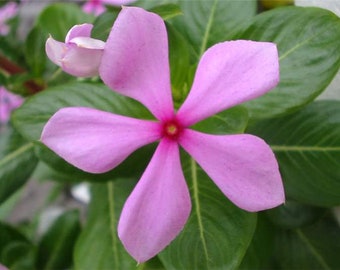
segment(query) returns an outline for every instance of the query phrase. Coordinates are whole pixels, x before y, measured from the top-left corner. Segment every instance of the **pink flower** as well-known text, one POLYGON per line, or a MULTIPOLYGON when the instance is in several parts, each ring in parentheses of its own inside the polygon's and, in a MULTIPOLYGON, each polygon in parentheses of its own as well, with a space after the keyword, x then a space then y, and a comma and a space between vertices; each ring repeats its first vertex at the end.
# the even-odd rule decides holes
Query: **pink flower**
POLYGON ((23 103, 23 99, 20 95, 16 95, 6 90, 4 87, 0 86, 0 123, 7 123, 10 117, 11 111, 17 108, 23 103))
POLYGON ((117 6, 126 5, 136 1, 137 0, 88 0, 86 4, 83 7, 83 11, 87 13, 93 14, 97 16, 103 13, 106 9, 104 5, 108 5, 117 6))
POLYGON ((183 228, 190 214, 191 204, 189 193, 180 163, 179 146, 189 153, 228 198, 239 207, 248 211, 258 211, 278 206, 284 202, 284 191, 276 159, 270 148, 262 139, 249 134, 231 135, 209 135, 190 129, 192 125, 206 118, 233 106, 260 96, 264 94, 277 85, 279 78, 278 54, 275 44, 271 43, 239 40, 220 43, 207 50, 202 57, 198 66, 192 88, 186 100, 177 112, 174 111, 171 91, 168 56, 168 41, 164 22, 158 15, 147 12, 140 8, 132 7, 122 9, 112 29, 105 48, 100 69, 101 78, 111 89, 141 102, 153 113, 157 121, 141 120, 84 107, 63 108, 54 114, 44 128, 41 138, 42 142, 67 161, 80 169, 94 173, 101 173, 111 170, 138 148, 155 141, 160 140, 159 144, 148 166, 123 207, 118 226, 118 234, 128 252, 139 262, 145 261, 157 254, 171 242, 183 228))
POLYGON ((48 38, 46 42, 46 52, 51 61, 62 68, 65 72, 78 77, 89 77, 98 75, 98 70, 101 60, 105 44, 103 41, 91 38, 90 36, 93 25, 88 24, 79 25, 73 26, 67 34, 66 38, 64 43, 55 40, 51 37, 48 38))
POLYGON ((9 27, 6 23, 8 20, 16 16, 18 12, 18 5, 14 2, 10 2, 0 8, 0 35, 7 35, 9 31, 9 27))

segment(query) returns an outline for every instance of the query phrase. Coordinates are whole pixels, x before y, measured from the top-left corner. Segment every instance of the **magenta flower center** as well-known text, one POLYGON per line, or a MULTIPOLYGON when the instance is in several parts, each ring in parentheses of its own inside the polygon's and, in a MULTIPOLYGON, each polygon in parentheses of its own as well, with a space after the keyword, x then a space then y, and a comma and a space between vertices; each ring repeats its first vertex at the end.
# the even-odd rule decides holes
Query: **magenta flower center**
POLYGON ((177 119, 171 119, 173 120, 166 121, 163 123, 162 128, 162 136, 172 140, 177 140, 182 132, 183 130, 183 126, 179 123, 177 119))

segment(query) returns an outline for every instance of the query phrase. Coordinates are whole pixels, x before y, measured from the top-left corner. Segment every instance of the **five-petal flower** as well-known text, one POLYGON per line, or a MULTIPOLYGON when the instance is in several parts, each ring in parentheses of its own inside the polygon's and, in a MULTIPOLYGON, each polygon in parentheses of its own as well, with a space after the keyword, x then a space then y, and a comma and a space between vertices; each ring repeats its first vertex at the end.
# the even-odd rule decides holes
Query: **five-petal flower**
POLYGON ((98 70, 101 60, 105 44, 103 41, 91 38, 90 36, 93 25, 89 24, 83 24, 81 25, 77 25, 71 28, 67 35, 64 43, 55 40, 51 37, 48 38, 46 42, 46 52, 51 61, 62 68, 66 72, 72 75, 80 77, 89 77, 98 75, 98 70))
POLYGON ((115 91, 139 101, 149 109, 157 120, 155 121, 135 119, 89 108, 75 107, 61 109, 53 115, 44 128, 41 139, 44 144, 73 165, 88 172, 101 173, 112 169, 138 148, 149 143, 159 140, 158 146, 148 166, 123 207, 118 226, 118 234, 128 252, 139 262, 146 261, 167 246, 183 228, 190 214, 191 204, 189 193, 180 164, 179 145, 190 154, 219 188, 234 204, 248 211, 258 211, 278 206, 284 202, 284 191, 276 159, 270 148, 262 139, 249 134, 229 135, 210 135, 188 128, 194 124, 210 116, 236 105, 263 95, 277 85, 279 78, 278 52, 274 43, 241 40, 224 42, 214 45, 205 52, 199 63, 191 90, 187 98, 177 112, 174 111, 170 82, 167 33, 163 20, 157 15, 138 8, 123 8, 115 22, 106 44, 99 72, 105 84, 115 91))

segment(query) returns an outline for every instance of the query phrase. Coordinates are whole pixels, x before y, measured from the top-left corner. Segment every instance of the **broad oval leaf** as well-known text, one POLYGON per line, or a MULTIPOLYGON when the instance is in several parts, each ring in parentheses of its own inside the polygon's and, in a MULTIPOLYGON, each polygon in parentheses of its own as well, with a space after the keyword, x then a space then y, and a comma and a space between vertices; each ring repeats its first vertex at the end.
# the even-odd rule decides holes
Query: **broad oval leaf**
POLYGON ((222 269, 236 269, 240 263, 251 241, 256 225, 256 214, 243 211, 231 203, 197 165, 192 160, 183 166, 186 177, 189 182, 192 200, 192 211, 189 220, 181 233, 163 252, 159 254, 161 260, 167 269, 171 270, 180 269, 198 269, 203 270, 222 269))
POLYGON ((76 270, 109 269, 135 269, 136 263, 132 258, 125 250, 118 237, 117 232, 117 223, 121 210, 126 199, 134 186, 135 182, 130 179, 120 179, 104 184, 93 184, 91 190, 91 202, 89 206, 89 213, 86 225, 75 247, 74 256, 76 270))
POLYGON ((7 129, 1 129, 0 132, 0 203, 4 202, 8 198, 16 191, 22 186, 24 185, 35 168, 38 161, 34 154, 33 144, 25 140, 16 132, 9 128, 7 129))
POLYGON ((340 18, 331 12, 322 9, 316 8, 287 7, 265 12, 255 17, 246 29, 234 36, 235 39, 247 39, 259 41, 268 41, 276 43, 278 46, 280 63, 280 83, 276 88, 265 95, 261 97, 246 103, 252 118, 268 118, 293 112, 310 102, 320 94, 331 81, 339 69, 340 65, 340 18))
POLYGON ((194 50, 196 60, 201 56, 206 49, 214 44, 225 40, 232 35, 236 28, 256 14, 257 2, 254 0, 243 1, 225 0, 209 0, 187 1, 183 0, 178 2, 184 15, 182 16, 176 17, 173 21, 174 26, 185 36, 192 46, 194 50))
POLYGON ((283 178, 287 198, 310 204, 321 206, 334 206, 340 204, 340 101, 318 101, 313 103, 297 113, 285 117, 262 121, 250 127, 248 131, 265 139, 271 146, 274 151, 279 163, 280 169, 283 178))

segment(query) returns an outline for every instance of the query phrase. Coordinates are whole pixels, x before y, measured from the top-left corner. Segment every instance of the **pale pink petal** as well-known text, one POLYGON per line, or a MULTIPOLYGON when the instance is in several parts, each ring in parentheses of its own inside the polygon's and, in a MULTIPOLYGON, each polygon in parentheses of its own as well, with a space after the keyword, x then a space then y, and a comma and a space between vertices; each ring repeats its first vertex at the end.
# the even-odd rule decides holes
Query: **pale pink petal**
POLYGON ((155 141, 160 138, 159 124, 155 122, 131 118, 89 108, 78 107, 62 108, 54 114, 46 124, 41 135, 41 141, 60 156, 73 165, 85 171, 93 173, 102 173, 111 170, 119 164, 128 156, 137 149, 145 145, 155 141))
POLYGON ((125 203, 120 218, 118 228, 118 233, 121 240, 127 251, 139 262, 143 262, 154 256, 167 246, 180 232, 183 228, 189 216, 191 208, 191 204, 189 192, 182 172, 178 146, 176 142, 166 139, 161 141, 154 155, 142 177, 125 203))
POLYGON ((61 62, 67 50, 67 48, 66 44, 55 40, 50 36, 47 40, 45 46, 45 50, 48 57, 52 62, 59 66, 61 66, 61 62))
POLYGON ((84 23, 86 24, 77 25, 73 26, 68 32, 66 37, 65 40, 66 43, 70 42, 73 38, 80 37, 90 37, 93 26, 92 24, 84 23))
POLYGON ((168 44, 166 28, 163 20, 157 15, 136 7, 124 7, 115 22, 106 44, 99 72, 102 79, 110 88, 124 95, 134 98, 142 103, 160 120, 165 120, 173 117, 173 107, 170 84, 170 80, 168 56, 168 44))
POLYGON ((0 24, 12 18, 17 15, 18 11, 18 7, 17 3, 13 2, 10 2, 4 5, 0 8, 0 24))
POLYGON ((276 86, 279 80, 279 65, 277 49, 275 43, 239 40, 237 41, 229 41, 217 44, 206 51, 199 62, 192 88, 187 98, 181 108, 179 109, 178 116, 184 124, 188 126, 217 113, 233 106, 258 97, 264 94, 276 86))
POLYGON ((79 47, 89 49, 98 49, 103 50, 105 46, 105 42, 101 41, 102 40, 95 39, 88 37, 75 37, 68 43, 73 43, 77 45, 79 47))
POLYGON ((67 51, 61 61, 61 66, 64 71, 74 76, 81 77, 88 77, 97 76, 99 67, 102 57, 103 53, 103 49, 88 49, 79 47, 75 44, 68 44, 67 51))
POLYGON ((23 102, 23 98, 20 96, 15 94, 8 91, 3 87, 0 86, 0 123, 7 123, 10 117, 12 110, 13 110, 19 107, 23 102))
POLYGON ((261 139, 255 136, 246 134, 240 135, 225 135, 221 136, 204 134, 199 132, 186 129, 180 139, 180 144, 198 163, 202 168, 228 198, 239 207, 248 211, 259 211, 275 207, 283 203, 285 199, 283 186, 276 159, 270 147, 261 139))

